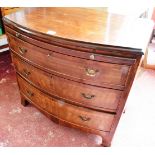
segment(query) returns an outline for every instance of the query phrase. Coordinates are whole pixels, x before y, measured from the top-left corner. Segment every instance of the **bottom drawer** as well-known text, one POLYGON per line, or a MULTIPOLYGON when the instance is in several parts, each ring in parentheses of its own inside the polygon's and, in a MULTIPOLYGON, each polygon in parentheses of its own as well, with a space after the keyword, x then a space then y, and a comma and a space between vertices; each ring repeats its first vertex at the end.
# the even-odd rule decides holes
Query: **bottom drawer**
POLYGON ((53 99, 49 96, 45 94, 31 85, 23 79, 18 75, 19 76, 17 76, 20 89, 21 92, 35 104, 36 104, 43 109, 48 112, 55 115, 59 118, 68 122, 69 123, 80 126, 80 127, 94 129, 104 131, 110 131, 111 126, 115 115, 96 111, 85 108, 80 107, 72 105, 60 100, 53 99))
POLYGON ((75 106, 68 104, 63 103, 65 102, 61 102, 58 107, 59 107, 58 113, 59 117, 59 118, 63 119, 68 122, 75 124, 77 124, 81 127, 89 128, 94 129, 95 129, 103 131, 110 131, 110 129, 112 125, 114 117, 114 114, 110 114, 101 112, 99 112, 84 108, 75 106))
POLYGON ((18 75, 17 77, 19 86, 20 87, 20 91, 30 100, 35 104, 41 108, 54 115, 57 115, 57 103, 53 100, 52 99, 52 98, 47 96, 47 95, 44 94, 40 91, 31 85, 23 79, 18 75))

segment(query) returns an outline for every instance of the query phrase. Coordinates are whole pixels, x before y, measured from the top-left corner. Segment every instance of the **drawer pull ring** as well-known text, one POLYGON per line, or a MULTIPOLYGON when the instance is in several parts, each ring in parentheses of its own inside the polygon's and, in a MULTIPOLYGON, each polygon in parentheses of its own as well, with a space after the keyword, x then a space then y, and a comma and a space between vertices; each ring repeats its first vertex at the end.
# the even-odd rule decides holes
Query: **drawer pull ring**
POLYGON ((17 31, 16 36, 18 39, 20 36, 20 35, 17 31))
POLYGON ((19 52, 23 55, 27 52, 27 49, 20 47, 19 48, 19 52))
POLYGON ((27 77, 32 73, 30 72, 25 69, 23 70, 23 74, 26 78, 27 77))
POLYGON ((82 96, 87 99, 91 99, 95 97, 95 95, 88 94, 82 93, 81 94, 82 96))
POLYGON ((30 97, 34 96, 34 93, 32 92, 27 90, 27 95, 30 97))
POLYGON ((79 115, 79 118, 83 121, 88 121, 92 118, 85 116, 84 116, 79 115))
POLYGON ((95 76, 98 71, 99 70, 95 70, 87 68, 85 69, 86 71, 86 75, 91 76, 91 77, 95 76))

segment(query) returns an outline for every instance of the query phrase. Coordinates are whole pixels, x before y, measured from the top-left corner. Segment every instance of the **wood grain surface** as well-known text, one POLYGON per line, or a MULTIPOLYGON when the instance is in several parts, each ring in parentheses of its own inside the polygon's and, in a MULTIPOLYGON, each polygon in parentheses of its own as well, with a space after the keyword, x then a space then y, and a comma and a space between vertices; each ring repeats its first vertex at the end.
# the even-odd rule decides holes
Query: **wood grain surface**
POLYGON ((28 8, 19 12, 5 16, 10 20, 28 29, 46 34, 53 36, 74 40, 80 41, 89 42, 100 44, 128 47, 133 48, 137 48, 141 49, 145 47, 150 36, 150 28, 153 27, 153 23, 149 20, 145 19, 141 19, 129 17, 124 16, 111 13, 108 12, 107 9, 76 8, 64 8, 66 7, 58 8, 52 8, 28 8), (145 33, 143 32, 145 28, 145 33))

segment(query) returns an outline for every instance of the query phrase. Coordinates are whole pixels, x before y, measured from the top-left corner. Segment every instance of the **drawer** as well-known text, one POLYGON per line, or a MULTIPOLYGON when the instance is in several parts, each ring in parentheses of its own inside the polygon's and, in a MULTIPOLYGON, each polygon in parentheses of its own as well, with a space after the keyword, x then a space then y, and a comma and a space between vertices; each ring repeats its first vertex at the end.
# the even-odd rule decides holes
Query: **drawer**
POLYGON ((68 122, 73 124, 77 124, 78 126, 88 128, 95 129, 103 131, 110 131, 111 125, 112 127, 113 120, 115 115, 106 113, 99 112, 91 110, 84 108, 79 107, 68 104, 65 103, 65 102, 62 102, 58 103, 59 110, 58 111, 59 118, 63 119, 68 122))
POLYGON ((71 101, 75 102, 80 105, 93 108, 96 109, 109 111, 114 112, 116 112, 119 101, 122 94, 122 91, 112 89, 108 89, 94 86, 92 86, 76 82, 54 76, 54 89, 56 94, 61 97, 71 101))
POLYGON ((24 59, 34 64, 46 69, 46 70, 51 72, 54 74, 60 75, 67 78, 75 80, 80 82, 98 86, 114 88, 123 90, 125 86, 127 78, 130 68, 130 66, 117 64, 108 63, 93 61, 70 56, 58 53, 43 49, 36 46, 30 44, 10 35, 9 34, 10 45, 11 49, 15 51, 17 53, 24 59))
POLYGON ((19 86, 21 93, 22 93, 31 101, 38 106, 44 110, 45 110, 50 113, 54 115, 57 115, 57 105, 55 101, 51 98, 48 96, 44 94, 40 91, 32 86, 18 75, 17 74, 17 78, 19 86))
POLYGON ((44 89, 48 91, 53 92, 53 82, 52 75, 42 71, 41 70, 34 67, 20 59, 19 57, 14 55, 13 53, 12 56, 12 60, 16 69, 17 72, 19 73, 25 78, 36 85, 37 87, 38 85, 41 89, 45 90, 44 89))

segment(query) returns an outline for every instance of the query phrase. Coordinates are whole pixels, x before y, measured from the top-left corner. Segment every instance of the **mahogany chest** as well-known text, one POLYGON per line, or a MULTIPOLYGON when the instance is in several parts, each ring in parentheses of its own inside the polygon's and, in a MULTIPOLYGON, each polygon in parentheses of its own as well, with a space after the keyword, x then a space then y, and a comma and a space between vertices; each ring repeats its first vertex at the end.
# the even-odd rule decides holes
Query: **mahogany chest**
POLYGON ((15 69, 17 74, 17 79, 21 96, 21 103, 25 106, 30 102, 51 119, 57 123, 63 124, 68 126, 73 127, 102 136, 103 139, 102 146, 110 146, 115 131, 120 118, 137 70, 140 61, 149 40, 152 30, 147 20, 137 19, 133 19, 123 16, 109 13, 103 9, 81 8, 27 8, 21 11, 4 17, 5 28, 15 69))

